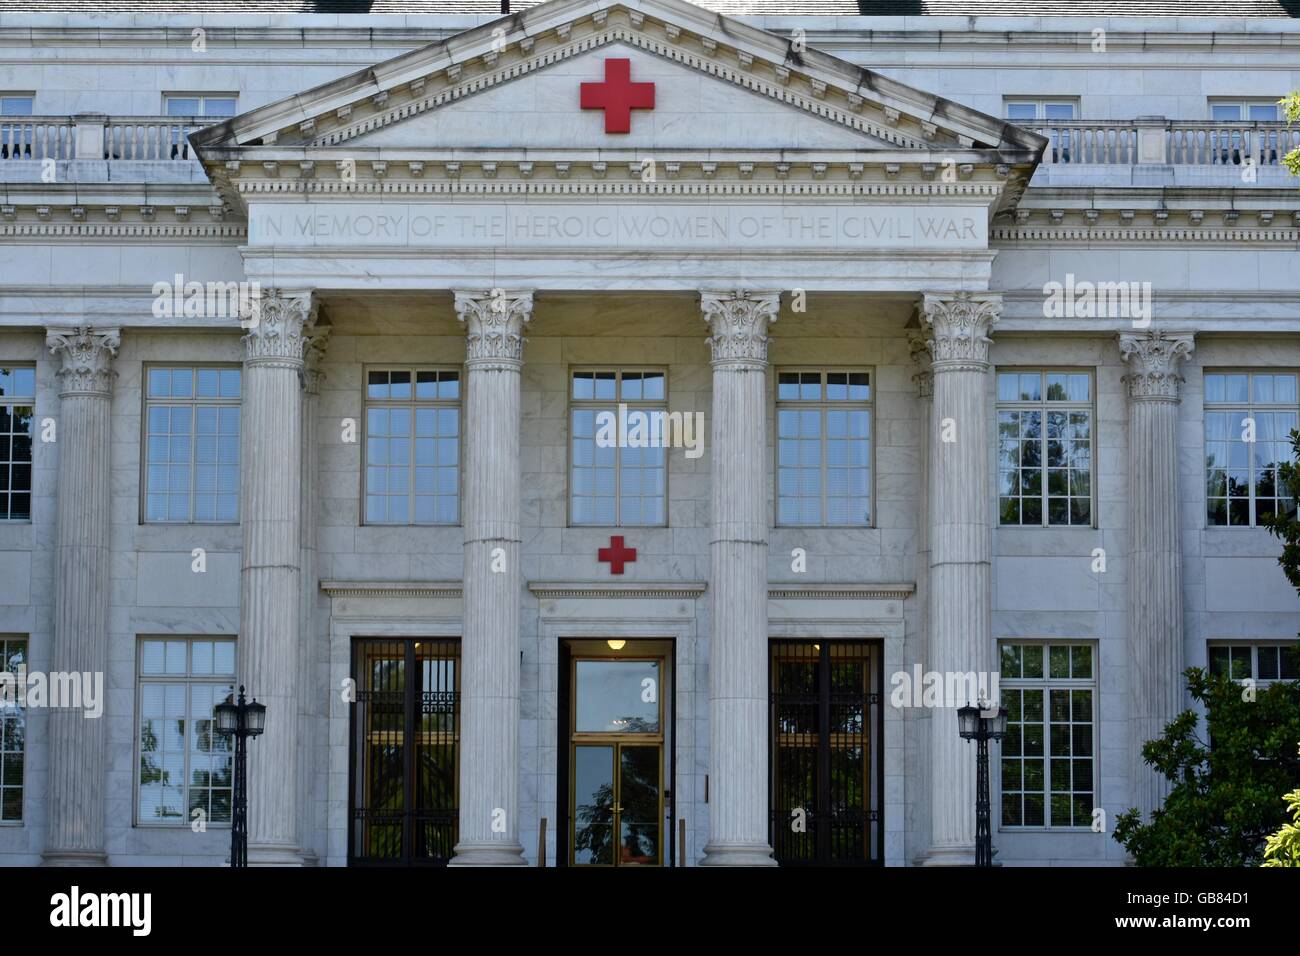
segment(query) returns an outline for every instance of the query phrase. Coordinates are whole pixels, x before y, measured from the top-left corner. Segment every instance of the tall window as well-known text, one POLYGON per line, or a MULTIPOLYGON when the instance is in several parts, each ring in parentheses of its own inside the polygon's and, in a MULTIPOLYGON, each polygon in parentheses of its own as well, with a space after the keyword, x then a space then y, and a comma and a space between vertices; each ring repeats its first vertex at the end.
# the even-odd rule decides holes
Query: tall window
POLYGON ((0 705, 0 823, 22 822, 23 817, 23 797, 25 750, 25 709, 19 705, 18 672, 26 660, 27 639, 9 636, 0 638, 0 671, 12 675, 12 696, 8 705, 0 705))
POLYGON ((149 367, 146 371, 145 521, 150 522, 199 523, 233 523, 238 521, 241 370, 237 367, 149 367))
POLYGON ((666 373, 662 370, 575 370, 571 378, 571 452, 570 521, 572 525, 609 526, 649 526, 666 524, 666 463, 664 447, 647 447, 631 432, 636 419, 632 414, 666 413, 666 373), (620 422, 628 422, 625 437, 620 422))
POLYGON ((866 371, 788 371, 777 372, 777 518, 780 525, 831 526, 865 526, 871 523, 871 430, 872 414, 870 373, 866 371))
POLYGON ((231 638, 142 638, 138 648, 138 824, 189 824, 199 818, 211 823, 231 822, 232 754, 228 740, 216 732, 213 707, 232 696, 235 677, 235 640, 231 638))
POLYGON ((1005 642, 1000 647, 1000 698, 1008 713, 1007 731, 1001 747, 1001 822, 1003 827, 1090 827, 1096 802, 1095 721, 1096 670, 1093 645, 1085 643, 1049 643, 1005 642))
POLYGON ((406 368, 369 369, 367 373, 366 420, 365 518, 366 524, 457 524, 459 514, 460 418, 461 380, 458 369, 406 368))
POLYGON ((1227 676, 1234 680, 1253 680, 1264 685, 1279 680, 1300 680, 1300 658, 1295 641, 1274 643, 1253 643, 1233 642, 1211 643, 1208 648, 1209 669, 1213 676, 1227 676))
POLYGON ((1090 526, 1092 521, 1093 428, 1092 375, 1086 372, 1027 370, 999 371, 997 375, 998 397, 998 484, 1000 524, 1005 525, 1046 526, 1090 526))
POLYGON ((35 369, 31 367, 0 367, 0 520, 30 520, 31 512, 33 430, 33 409, 35 398, 35 369))
POLYGON ((1295 373, 1207 372, 1204 377, 1205 395, 1205 449, 1207 476, 1207 523, 1211 526, 1254 526, 1273 513, 1295 514, 1296 504, 1278 481, 1278 465, 1291 459, 1289 432, 1297 427, 1297 377, 1295 373))

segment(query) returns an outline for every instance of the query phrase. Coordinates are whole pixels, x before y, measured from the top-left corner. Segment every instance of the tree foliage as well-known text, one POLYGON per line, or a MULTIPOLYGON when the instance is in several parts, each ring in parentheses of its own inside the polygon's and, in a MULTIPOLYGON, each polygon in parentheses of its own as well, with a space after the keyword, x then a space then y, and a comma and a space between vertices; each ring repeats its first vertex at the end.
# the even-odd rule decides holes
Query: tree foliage
POLYGON ((1161 809, 1155 811, 1151 821, 1143 823, 1136 808, 1118 816, 1114 835, 1140 866, 1229 867, 1260 865, 1268 838, 1287 821, 1281 794, 1300 787, 1300 758, 1295 747, 1300 738, 1300 681, 1281 681, 1252 692, 1225 676, 1212 676, 1198 667, 1185 671, 1191 698, 1203 707, 1208 740, 1199 739, 1199 713, 1189 709, 1169 724, 1160 738, 1144 744, 1142 758, 1170 781, 1172 788, 1161 809))

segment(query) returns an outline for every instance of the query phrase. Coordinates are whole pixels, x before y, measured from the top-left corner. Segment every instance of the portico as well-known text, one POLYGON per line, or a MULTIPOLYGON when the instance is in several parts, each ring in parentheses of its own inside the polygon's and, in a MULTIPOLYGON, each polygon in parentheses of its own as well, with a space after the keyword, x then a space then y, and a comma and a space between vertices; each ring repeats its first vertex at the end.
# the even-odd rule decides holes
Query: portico
MULTIPOLYGON (((328 318, 334 344, 348 340, 359 301, 436 325, 453 302, 464 343, 423 359, 465 367, 463 551, 460 709, 459 836, 453 864, 524 863, 523 846, 548 800, 535 787, 557 773, 544 730, 523 781, 516 741, 554 720, 554 675, 545 672, 567 630, 538 639, 528 590, 540 587, 528 556, 527 442, 519 386, 530 382, 530 353, 564 327, 599 336, 629 301, 644 303, 636 336, 680 336, 711 348, 711 380, 696 385, 710 423, 707 537, 713 557, 695 573, 709 650, 680 661, 676 701, 696 737, 679 742, 673 814, 699 829, 704 864, 763 865, 772 861, 768 713, 770 580, 786 577, 768 500, 769 336, 788 321, 807 335, 879 335, 879 364, 906 360, 905 321, 923 297, 936 373, 984 340, 999 307, 989 294, 989 222, 1014 204, 1036 162, 1040 138, 811 51, 797 70, 786 63, 784 45, 761 31, 688 21, 683 5, 637 2, 552 4, 524 14, 504 36, 483 28, 284 101, 195 134, 195 146, 219 191, 249 218, 244 270, 272 302, 309 301, 328 318), (628 111, 578 88, 604 76, 641 84, 628 111), (535 665, 540 685, 521 689, 521 678, 535 665), (698 748, 708 773, 681 760, 698 748), (966 322, 971 300, 987 318, 966 322), (703 684, 682 681, 698 667, 703 684)), ((958 670, 986 669, 987 630, 961 631, 957 595, 987 591, 987 577, 963 583, 989 530, 979 486, 950 508, 974 461, 933 446, 928 494, 944 496, 946 518, 975 534, 931 542, 936 575, 956 574, 948 598, 931 598, 932 640, 958 670)), ((816 612, 836 622, 877 601, 863 637, 891 638, 883 659, 901 656, 902 598, 916 582, 850 561, 836 575, 848 585, 816 612)), ((604 609, 609 634, 628 625, 645 637, 671 638, 681 621, 658 633, 645 607, 681 589, 679 568, 664 581, 642 578, 636 602, 622 603, 607 586, 575 578, 604 609)), ((985 431, 977 366, 957 365, 960 396, 938 374, 934 416, 956 414, 973 437, 985 431)), ((936 845, 944 855, 967 850, 973 839, 972 805, 936 782, 936 845)), ((265 814, 293 805, 290 790, 258 795, 265 814)), ((902 843, 872 837, 879 860, 898 858, 902 843)), ((666 356, 670 394, 678 395, 680 355, 666 356)), ((901 786, 900 748, 883 773, 901 786)), ((258 578, 248 578, 244 602, 258 607, 258 578)), ((884 779, 872 817, 883 826, 884 779)), ((580 622, 593 612, 581 602, 571 613, 580 622)), ((917 421, 918 443, 934 423, 917 421)))

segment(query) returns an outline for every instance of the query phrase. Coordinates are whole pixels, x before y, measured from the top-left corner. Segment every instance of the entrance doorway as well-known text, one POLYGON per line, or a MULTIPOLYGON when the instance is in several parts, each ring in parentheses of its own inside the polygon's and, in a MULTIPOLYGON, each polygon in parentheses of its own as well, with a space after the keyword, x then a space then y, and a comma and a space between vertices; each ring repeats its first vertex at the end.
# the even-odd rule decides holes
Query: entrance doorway
POLYGON ((882 861, 883 821, 880 813, 883 771, 881 686, 883 650, 877 641, 776 640, 771 642, 770 718, 771 839, 775 857, 781 865, 872 865, 882 861))
POLYGON ((458 639, 395 639, 357 638, 353 640, 352 669, 356 697, 350 720, 348 861, 350 865, 445 865, 451 858, 458 831, 460 672, 458 639))
POLYGON ((669 641, 562 641, 560 665, 560 729, 557 858, 561 865, 610 867, 671 865, 675 846, 672 801, 672 645, 669 641))

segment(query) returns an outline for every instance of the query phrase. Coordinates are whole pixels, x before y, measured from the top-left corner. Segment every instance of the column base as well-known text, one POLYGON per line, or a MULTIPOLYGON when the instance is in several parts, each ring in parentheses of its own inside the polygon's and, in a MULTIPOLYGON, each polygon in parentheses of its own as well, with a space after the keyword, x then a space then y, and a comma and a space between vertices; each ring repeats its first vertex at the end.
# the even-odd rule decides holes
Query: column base
POLYGON ((773 867, 778 865, 772 854, 771 847, 765 844, 745 845, 721 845, 709 844, 704 847, 704 855, 699 864, 701 866, 744 866, 773 867))
POLYGON ((923 867, 974 867, 976 863, 976 851, 974 845, 962 845, 960 846, 934 847, 929 850, 919 863, 923 867))
POLYGON ((104 851, 84 850, 47 850, 42 855, 42 866, 53 867, 103 867, 108 865, 107 855, 104 851))
POLYGON ((247 862, 249 867, 300 867, 307 865, 303 850, 295 846, 275 844, 250 844, 247 851, 247 862))
POLYGON ((517 843, 510 844, 490 842, 488 843, 460 843, 453 850, 453 857, 447 864, 452 867, 463 866, 525 866, 528 862, 524 859, 522 846, 517 843))

